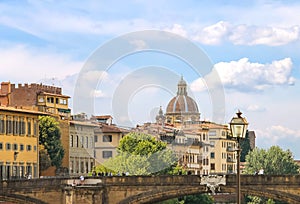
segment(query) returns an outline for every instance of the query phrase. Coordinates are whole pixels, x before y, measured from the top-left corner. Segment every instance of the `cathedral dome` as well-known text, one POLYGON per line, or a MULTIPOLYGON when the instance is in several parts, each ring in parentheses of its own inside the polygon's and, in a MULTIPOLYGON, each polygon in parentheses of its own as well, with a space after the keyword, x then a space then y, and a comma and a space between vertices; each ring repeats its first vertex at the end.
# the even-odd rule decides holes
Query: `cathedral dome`
POLYGON ((183 76, 181 78, 177 85, 178 89, 177 91, 177 95, 170 100, 167 106, 166 111, 165 117, 166 121, 167 124, 171 124, 176 126, 181 124, 184 123, 188 123, 192 122, 193 123, 200 120, 200 115, 197 104, 192 98, 188 96, 187 91, 187 83, 183 80, 183 76))
POLYGON ((190 97, 186 95, 178 95, 174 97, 173 97, 168 104, 166 111, 168 113, 199 113, 198 107, 195 101, 190 97))
POLYGON ((199 113, 198 107, 196 103, 192 98, 187 95, 187 84, 183 78, 182 76, 177 86, 178 86, 177 96, 173 97, 168 104, 166 111, 166 113, 199 113))

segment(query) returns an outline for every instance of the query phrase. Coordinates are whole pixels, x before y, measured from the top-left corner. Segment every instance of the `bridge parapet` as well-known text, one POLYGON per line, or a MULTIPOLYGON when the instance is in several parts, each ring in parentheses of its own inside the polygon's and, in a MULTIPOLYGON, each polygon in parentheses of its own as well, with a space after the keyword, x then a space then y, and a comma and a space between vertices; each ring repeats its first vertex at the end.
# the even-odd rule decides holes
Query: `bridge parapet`
MULTIPOLYGON (((163 176, 125 176, 103 177, 87 177, 84 182, 77 186, 71 186, 74 180, 79 184, 80 180, 77 178, 49 178, 25 180, 21 180, 1 181, 0 194, 9 196, 20 195, 37 199, 49 203, 56 203, 55 199, 60 198, 62 203, 66 203, 67 200, 72 200, 72 203, 88 203, 93 199, 99 203, 146 203, 192 194, 203 193, 207 193, 207 185, 199 175, 165 175, 163 176)), ((241 192, 244 194, 263 196, 285 201, 289 203, 300 203, 300 175, 241 175, 241 192)), ((236 193, 236 174, 226 175, 226 185, 221 185, 219 190, 215 193, 236 193)))
POLYGON ((201 178, 199 176, 195 175, 188 175, 190 176, 180 175, 173 176, 167 175, 163 175, 161 176, 125 176, 117 177, 119 176, 113 177, 104 177, 103 180, 103 185, 110 186, 140 186, 138 185, 145 186, 154 186, 185 185, 200 185, 201 178))

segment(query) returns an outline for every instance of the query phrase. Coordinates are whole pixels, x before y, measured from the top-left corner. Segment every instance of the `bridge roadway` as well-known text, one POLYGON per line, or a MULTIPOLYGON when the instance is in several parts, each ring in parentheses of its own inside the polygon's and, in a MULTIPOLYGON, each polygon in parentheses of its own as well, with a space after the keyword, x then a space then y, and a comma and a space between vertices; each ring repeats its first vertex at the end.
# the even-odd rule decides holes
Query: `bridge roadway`
MULTIPOLYGON (((91 178, 86 178, 82 185, 78 179, 62 178, 51 178, 24 180, 18 180, 2 181, 0 188, 0 199, 17 203, 38 203, 42 204, 47 203, 75 204, 79 203, 116 204, 125 204, 130 203, 134 204, 151 203, 187 195, 203 193, 210 193, 214 188, 210 188, 204 183, 206 177, 202 177, 195 175, 178 175, 172 176, 167 175, 163 176, 123 176, 91 178), (75 186, 71 186, 74 181, 78 184, 75 186)), ((251 195, 262 196, 292 203, 300 203, 300 175, 241 175, 241 192, 245 195, 251 195)), ((236 192, 236 175, 226 175, 226 185, 214 186, 216 194, 231 194, 236 192)))

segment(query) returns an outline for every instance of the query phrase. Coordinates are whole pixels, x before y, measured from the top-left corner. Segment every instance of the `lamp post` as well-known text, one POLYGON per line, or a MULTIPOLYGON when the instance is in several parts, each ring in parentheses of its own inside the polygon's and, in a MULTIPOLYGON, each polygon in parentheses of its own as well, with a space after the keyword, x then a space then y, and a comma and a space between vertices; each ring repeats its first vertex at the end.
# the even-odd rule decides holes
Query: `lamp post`
POLYGON ((232 135, 232 138, 236 139, 237 143, 237 185, 237 204, 239 204, 241 203, 240 186, 240 155, 241 151, 240 144, 240 140, 245 138, 248 125, 248 123, 246 119, 241 116, 243 114, 239 111, 236 113, 237 117, 232 118, 230 123, 230 127, 232 135))

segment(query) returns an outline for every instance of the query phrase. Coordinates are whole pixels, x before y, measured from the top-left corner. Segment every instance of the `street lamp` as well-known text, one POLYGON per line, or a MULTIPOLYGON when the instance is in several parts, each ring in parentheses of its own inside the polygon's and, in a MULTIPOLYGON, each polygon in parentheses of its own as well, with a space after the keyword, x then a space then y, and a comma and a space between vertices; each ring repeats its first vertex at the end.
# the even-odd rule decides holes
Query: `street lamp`
POLYGON ((245 138, 248 125, 248 123, 246 119, 241 116, 243 114, 239 111, 235 114, 237 114, 237 117, 233 117, 231 120, 230 125, 231 132, 232 134, 232 138, 233 138, 237 140, 237 147, 236 152, 237 150, 237 204, 240 204, 241 202, 240 189, 240 154, 241 150, 240 145, 240 140, 245 138))

